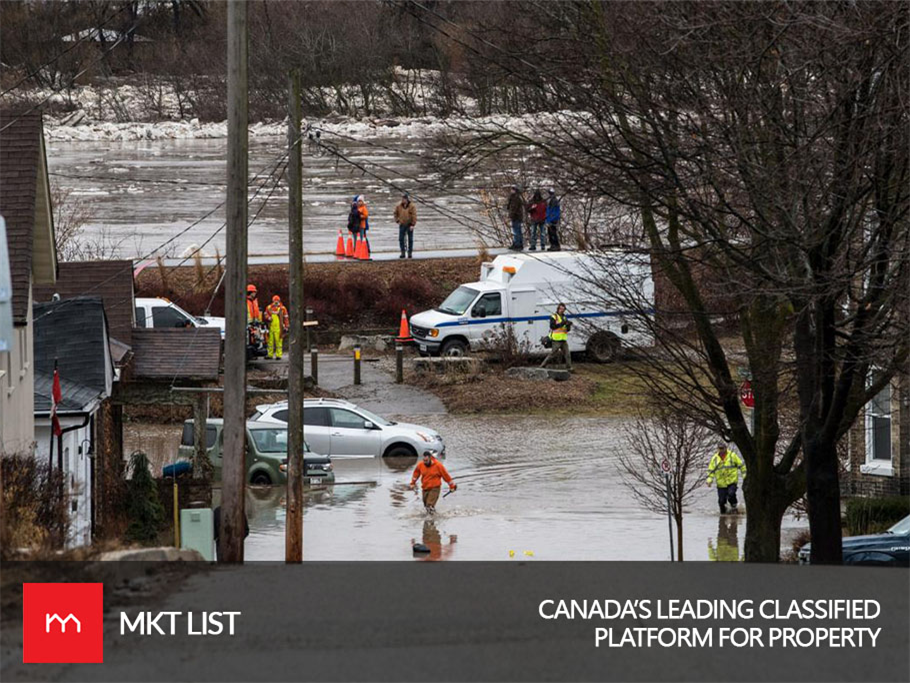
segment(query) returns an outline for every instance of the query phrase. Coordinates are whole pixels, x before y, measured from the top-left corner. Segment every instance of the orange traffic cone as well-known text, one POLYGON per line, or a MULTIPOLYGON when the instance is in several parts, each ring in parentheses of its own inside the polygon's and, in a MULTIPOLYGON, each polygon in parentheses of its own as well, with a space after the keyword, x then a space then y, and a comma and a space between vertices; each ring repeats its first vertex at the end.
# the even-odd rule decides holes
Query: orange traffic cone
POLYGON ((337 257, 345 257, 345 252, 344 239, 341 231, 339 228, 336 249, 335 253, 337 257))
POLYGON ((361 257, 361 243, 362 241, 359 235, 355 235, 354 249, 353 254, 353 258, 359 260, 361 257))
POLYGON ((366 239, 362 237, 359 240, 355 249, 355 258, 361 260, 368 260, 369 258, 368 249, 366 243, 366 239))
POLYGON ((413 338, 410 336, 409 325, 405 309, 403 309, 401 315, 399 336, 395 340, 396 342, 401 343, 413 342, 413 338))
POLYGON ((350 234, 347 239, 344 255, 349 258, 354 258, 354 242, 353 238, 350 234))

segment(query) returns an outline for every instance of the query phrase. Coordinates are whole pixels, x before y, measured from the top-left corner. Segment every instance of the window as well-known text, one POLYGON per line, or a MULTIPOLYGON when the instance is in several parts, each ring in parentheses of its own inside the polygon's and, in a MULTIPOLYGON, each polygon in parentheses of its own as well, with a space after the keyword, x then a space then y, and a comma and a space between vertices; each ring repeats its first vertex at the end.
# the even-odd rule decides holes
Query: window
MULTIPOLYGON (((891 402, 892 388, 889 382, 878 392, 866 406, 865 413, 866 464, 861 467, 861 472, 868 474, 892 475, 891 408, 891 402)), ((873 381, 876 379, 873 374, 873 381)))
POLYGON ((136 306, 135 309, 135 314, 136 326, 142 328, 146 327, 146 319, 145 308, 136 306))
POLYGON ((330 421, 328 411, 328 409, 323 407, 316 407, 308 408, 304 407, 304 426, 319 426, 326 427, 330 426, 330 421))
POLYGON ((453 315, 463 315, 477 295, 478 291, 468 287, 462 286, 457 289, 445 299, 445 301, 436 310, 453 315))
POLYGON ((288 410, 280 410, 275 412, 272 417, 273 419, 284 422, 288 422, 288 410))
POLYGON ((287 430, 283 428, 276 428, 274 429, 251 429, 250 433, 258 451, 261 453, 287 453, 287 430))
MULTIPOLYGON (((195 427, 193 423, 184 423, 181 445, 186 446, 193 447, 195 443, 194 433, 195 427)), ((211 426, 207 426, 205 432, 205 445, 206 449, 212 448, 215 444, 217 433, 216 427, 211 426)))
POLYGON ((472 310, 472 313, 477 317, 476 313, 483 309, 487 317, 492 316, 497 316, 502 315, 501 295, 498 293, 489 293, 482 296, 472 310))
POLYGON ((333 426, 338 428, 359 429, 364 429, 364 418, 350 411, 337 408, 330 408, 333 426))
POLYGON ((153 327, 158 328, 163 328, 184 327, 189 320, 182 313, 171 307, 161 306, 152 308, 153 322, 153 327))

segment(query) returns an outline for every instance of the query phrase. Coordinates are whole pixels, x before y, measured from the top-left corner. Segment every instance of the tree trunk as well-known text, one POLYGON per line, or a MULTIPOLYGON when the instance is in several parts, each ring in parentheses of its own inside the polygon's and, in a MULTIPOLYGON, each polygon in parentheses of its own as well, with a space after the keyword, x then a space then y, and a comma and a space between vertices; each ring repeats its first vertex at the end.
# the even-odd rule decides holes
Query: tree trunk
POLYGON ((823 443, 815 439, 803 438, 804 450, 807 461, 807 490, 811 543, 811 552, 810 563, 815 564, 842 564, 842 539, 838 469, 835 445, 823 443))
POLYGON ((776 492, 770 482, 761 482, 757 473, 749 472, 749 485, 743 491, 748 511, 744 549, 745 562, 778 562, 780 554, 780 532, 783 515, 789 504, 783 491, 776 492))
POLYGON ((684 561, 683 542, 683 519, 682 515, 676 516, 677 546, 677 561, 681 562, 684 561))

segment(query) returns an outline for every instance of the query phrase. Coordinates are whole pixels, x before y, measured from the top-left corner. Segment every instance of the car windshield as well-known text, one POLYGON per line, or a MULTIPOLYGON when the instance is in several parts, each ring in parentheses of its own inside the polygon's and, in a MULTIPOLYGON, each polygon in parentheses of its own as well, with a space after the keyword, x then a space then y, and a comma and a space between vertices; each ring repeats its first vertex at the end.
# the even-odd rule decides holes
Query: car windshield
POLYGON ((273 429, 253 429, 249 430, 257 450, 261 453, 287 453, 287 430, 283 428, 275 428, 273 429))
POLYGON ((435 310, 454 315, 463 315, 470 305, 478 295, 478 291, 465 286, 461 286, 449 295, 441 305, 435 310))
POLYGON ((888 531, 889 533, 899 535, 905 535, 910 534, 910 515, 909 515, 903 519, 892 526, 888 531))

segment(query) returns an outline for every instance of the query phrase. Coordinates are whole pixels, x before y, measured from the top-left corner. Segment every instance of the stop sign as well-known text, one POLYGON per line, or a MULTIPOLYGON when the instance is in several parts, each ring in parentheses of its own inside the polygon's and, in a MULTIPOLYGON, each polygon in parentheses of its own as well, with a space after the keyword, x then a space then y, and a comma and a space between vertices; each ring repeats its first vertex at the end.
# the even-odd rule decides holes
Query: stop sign
POLYGON ((742 403, 749 408, 754 408, 755 402, 750 381, 746 379, 743 383, 740 390, 742 403))

